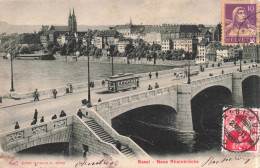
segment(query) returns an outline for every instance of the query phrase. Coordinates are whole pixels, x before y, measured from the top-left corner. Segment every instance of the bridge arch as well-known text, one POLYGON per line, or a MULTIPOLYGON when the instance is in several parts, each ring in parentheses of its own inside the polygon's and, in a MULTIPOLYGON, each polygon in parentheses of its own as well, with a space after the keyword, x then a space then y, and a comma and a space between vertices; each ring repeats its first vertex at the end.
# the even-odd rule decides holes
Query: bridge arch
POLYGON ((174 142, 165 143, 169 145, 161 145, 165 140, 169 141, 175 138, 174 136, 169 139, 165 137, 169 136, 175 133, 169 131, 165 133, 166 130, 175 130, 175 126, 176 122, 177 114, 176 110, 170 106, 159 104, 151 105, 136 108, 128 111, 111 119, 111 125, 119 134, 127 136, 132 139, 148 153, 152 153, 155 151, 159 151, 164 153, 170 147, 166 147, 170 145, 168 144, 174 142), (160 147, 160 149, 157 148, 160 147))
POLYGON ((260 107, 260 74, 253 74, 255 75, 250 75, 243 79, 242 84, 242 85, 243 103, 245 107, 260 107))
POLYGON ((217 75, 219 76, 210 77, 203 79, 202 79, 192 82, 192 86, 191 99, 199 93, 208 88, 209 88, 217 86, 221 86, 227 88, 231 91, 232 91, 232 73, 227 73, 229 74, 217 75))
POLYGON ((159 104, 154 104, 152 105, 148 105, 140 107, 126 111, 126 112, 111 119, 112 123, 112 126, 114 126, 114 121, 120 118, 120 119, 125 120, 123 119, 129 120, 133 120, 137 122, 144 122, 148 123, 161 125, 168 126, 174 126, 176 119, 177 111, 172 107, 167 105, 159 104))
POLYGON ((36 135, 31 136, 27 138, 19 138, 20 135, 23 134, 22 136, 26 136, 24 135, 27 134, 22 131, 17 131, 9 135, 16 137, 6 141, 6 143, 2 145, 3 150, 7 152, 15 153, 31 148, 42 145, 57 143, 69 143, 71 136, 71 129, 64 129, 62 130, 53 131, 52 134, 48 133, 43 133, 36 135))
POLYGON ((221 121, 221 115, 223 105, 232 104, 232 98, 231 89, 222 85, 214 85, 216 86, 211 86, 206 88, 202 90, 193 97, 190 102, 191 103, 191 107, 192 117, 193 128, 195 132, 201 132, 207 130, 211 130, 211 129, 215 130, 219 129, 219 124, 215 121, 221 121))
POLYGON ((41 144, 24 149, 17 152, 18 155, 22 155, 27 154, 31 155, 36 154, 46 154, 57 155, 58 153, 58 157, 60 155, 69 155, 69 142, 54 142, 56 143, 51 143, 41 144))

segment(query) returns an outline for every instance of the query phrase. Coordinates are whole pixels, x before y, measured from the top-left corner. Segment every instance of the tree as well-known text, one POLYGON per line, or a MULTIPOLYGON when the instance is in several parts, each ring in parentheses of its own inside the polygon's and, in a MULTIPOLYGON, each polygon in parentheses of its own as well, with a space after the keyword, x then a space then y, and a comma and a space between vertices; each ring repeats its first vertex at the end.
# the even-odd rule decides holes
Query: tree
POLYGON ((127 56, 130 52, 132 52, 132 51, 134 48, 132 44, 127 44, 125 48, 125 52, 127 56))
POLYGON ((153 51, 157 51, 161 50, 161 45, 157 44, 155 44, 155 43, 151 45, 151 50, 153 51))
POLYGON ((65 43, 60 49, 60 55, 66 55, 66 49, 67 47, 65 43))
POLYGON ((22 46, 19 51, 20 54, 31 54, 31 52, 28 46, 22 46))

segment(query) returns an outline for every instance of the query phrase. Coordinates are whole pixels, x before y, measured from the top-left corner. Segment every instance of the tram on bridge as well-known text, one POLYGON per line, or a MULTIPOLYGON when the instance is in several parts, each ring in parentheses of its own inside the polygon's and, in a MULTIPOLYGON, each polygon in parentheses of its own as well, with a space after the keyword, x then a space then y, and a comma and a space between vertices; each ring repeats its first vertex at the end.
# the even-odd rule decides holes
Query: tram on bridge
POLYGON ((107 78, 106 81, 108 81, 108 90, 112 92, 113 92, 123 91, 131 89, 137 89, 135 88, 139 87, 139 76, 135 75, 132 73, 128 73, 122 74, 124 73, 119 73, 118 75, 110 76, 108 80, 107 78))

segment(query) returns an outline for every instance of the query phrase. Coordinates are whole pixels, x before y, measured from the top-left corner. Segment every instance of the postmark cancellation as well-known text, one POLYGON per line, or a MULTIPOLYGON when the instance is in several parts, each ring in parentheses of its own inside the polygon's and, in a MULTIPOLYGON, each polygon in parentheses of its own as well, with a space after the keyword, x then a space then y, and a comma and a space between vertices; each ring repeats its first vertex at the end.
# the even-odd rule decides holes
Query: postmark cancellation
POLYGON ((255 152, 257 153, 259 149, 259 115, 260 109, 234 108, 228 108, 224 110, 223 115, 223 119, 222 140, 222 151, 243 152, 249 151, 250 152, 255 152))

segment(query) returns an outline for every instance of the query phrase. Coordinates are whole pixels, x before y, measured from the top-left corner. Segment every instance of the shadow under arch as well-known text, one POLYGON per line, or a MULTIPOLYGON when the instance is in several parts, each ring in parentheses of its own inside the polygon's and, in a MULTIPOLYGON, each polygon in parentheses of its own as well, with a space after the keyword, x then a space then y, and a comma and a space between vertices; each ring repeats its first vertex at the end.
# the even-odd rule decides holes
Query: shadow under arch
POLYGON ((242 85, 243 101, 244 107, 260 107, 260 77, 256 75, 253 75, 246 78, 242 81, 242 85))
POLYGON ((112 126, 119 134, 127 136, 131 138, 149 154, 161 154, 167 152, 167 150, 170 150, 169 144, 174 144, 174 141, 172 139, 168 139, 168 137, 175 137, 172 132, 166 130, 174 130, 175 123, 176 121, 176 117, 177 113, 175 109, 169 106, 156 104, 157 105, 150 105, 137 108, 126 112, 116 117, 111 120, 112 126))
POLYGON ((23 150, 17 152, 18 157, 19 156, 28 155, 30 158, 30 155, 38 155, 55 156, 68 156, 69 154, 69 143, 67 142, 60 142, 58 143, 49 143, 40 145, 27 148, 23 150))
POLYGON ((206 133, 207 135, 207 131, 219 131, 221 132, 222 111, 223 105, 231 105, 232 103, 232 96, 231 91, 227 88, 223 86, 217 86, 219 85, 215 86, 212 86, 205 89, 200 92, 191 99, 191 103, 192 119, 194 131, 200 133, 206 133))

